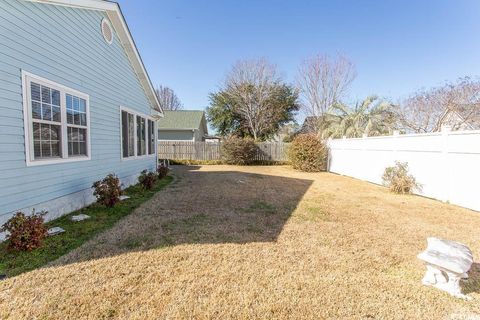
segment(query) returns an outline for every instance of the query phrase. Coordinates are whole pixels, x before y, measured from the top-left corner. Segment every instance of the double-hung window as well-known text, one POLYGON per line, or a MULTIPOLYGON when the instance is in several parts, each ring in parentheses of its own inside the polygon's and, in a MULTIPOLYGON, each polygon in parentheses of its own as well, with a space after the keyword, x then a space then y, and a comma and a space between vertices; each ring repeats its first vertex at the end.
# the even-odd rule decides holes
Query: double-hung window
POLYGON ((85 160, 90 159, 89 97, 85 94, 48 80, 23 71, 24 114, 26 157, 27 165, 36 165, 85 160))
POLYGON ((133 158, 147 156, 155 155, 155 122, 149 117, 127 109, 125 108, 121 108, 121 134, 122 158, 133 158))

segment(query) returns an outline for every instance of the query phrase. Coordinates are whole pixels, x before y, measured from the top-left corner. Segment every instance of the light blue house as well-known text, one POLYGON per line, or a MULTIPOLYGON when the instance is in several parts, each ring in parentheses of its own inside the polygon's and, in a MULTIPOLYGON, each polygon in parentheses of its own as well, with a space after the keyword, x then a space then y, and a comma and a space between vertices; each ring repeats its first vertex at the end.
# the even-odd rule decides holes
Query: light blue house
POLYGON ((2 0, 0 6, 0 226, 16 211, 48 210, 50 219, 80 208, 93 202, 91 184, 111 173, 117 173, 125 187, 134 182, 143 169, 154 169, 156 165, 156 123, 162 112, 151 83, 119 7, 116 3, 97 0, 2 0))

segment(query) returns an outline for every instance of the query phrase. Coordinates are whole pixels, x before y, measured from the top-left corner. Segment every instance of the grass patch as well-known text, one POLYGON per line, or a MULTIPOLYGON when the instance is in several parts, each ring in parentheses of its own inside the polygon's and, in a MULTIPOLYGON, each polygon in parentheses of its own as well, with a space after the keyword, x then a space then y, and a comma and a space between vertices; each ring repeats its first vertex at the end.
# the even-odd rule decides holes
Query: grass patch
POLYGON ((199 241, 203 232, 206 232, 205 227, 208 227, 209 219, 207 215, 203 214, 195 214, 195 215, 181 219, 177 220, 173 220, 162 224, 161 227, 165 231, 164 242, 162 245, 168 245, 172 243, 172 237, 177 238, 180 234, 184 237, 188 237, 194 241, 199 241))
POLYGON ((62 234, 46 238, 42 247, 30 252, 16 252, 6 250, 6 242, 0 243, 0 274, 5 274, 9 277, 17 275, 40 267, 56 259, 81 245, 88 240, 97 234, 111 227, 122 218, 126 216, 143 203, 151 198, 154 194, 162 189, 172 181, 174 177, 168 176, 163 179, 158 181, 152 190, 145 190, 138 184, 128 188, 124 191, 130 198, 119 203, 113 208, 107 208, 98 204, 94 204, 54 220, 47 223, 48 228, 56 226, 63 228, 67 231, 62 234), (79 222, 70 221, 71 215, 86 214, 92 218, 79 222))
POLYGON ((298 213, 295 215, 295 219, 299 221, 306 222, 317 222, 322 221, 327 222, 331 222, 332 220, 328 212, 324 211, 322 208, 318 207, 305 207, 300 209, 298 213))
POLYGON ((246 212, 251 213, 258 212, 262 212, 266 214, 274 214, 278 213, 276 207, 268 203, 263 201, 258 200, 253 203, 247 208, 245 210, 246 212))

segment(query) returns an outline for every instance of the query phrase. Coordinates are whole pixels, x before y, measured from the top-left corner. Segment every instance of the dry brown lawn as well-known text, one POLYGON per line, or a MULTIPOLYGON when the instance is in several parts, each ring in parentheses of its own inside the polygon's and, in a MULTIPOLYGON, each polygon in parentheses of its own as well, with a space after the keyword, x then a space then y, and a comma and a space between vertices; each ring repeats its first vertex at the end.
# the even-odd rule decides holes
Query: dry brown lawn
POLYGON ((461 301, 421 284, 424 268, 415 255, 425 248, 428 235, 460 241, 470 246, 476 258, 480 256, 480 213, 420 197, 393 195, 382 187, 349 178, 326 173, 311 174, 296 172, 287 167, 251 167, 206 166, 175 168, 177 181, 109 230, 47 267, 0 282, 0 319, 108 319, 321 319, 325 318, 358 319, 480 319, 480 268, 476 264, 464 289, 474 300, 470 302, 461 301))

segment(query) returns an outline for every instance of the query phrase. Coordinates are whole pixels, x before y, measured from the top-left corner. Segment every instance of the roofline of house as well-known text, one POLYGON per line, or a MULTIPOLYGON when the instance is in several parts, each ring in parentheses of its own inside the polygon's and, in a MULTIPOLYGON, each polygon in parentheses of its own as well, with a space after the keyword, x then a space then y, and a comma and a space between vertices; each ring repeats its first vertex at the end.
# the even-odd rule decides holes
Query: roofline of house
POLYGON ((191 131, 200 130, 197 128, 158 128, 158 130, 162 130, 179 131, 183 131, 187 130, 191 131))
POLYGON ((143 62, 120 7, 118 3, 112 1, 100 0, 26 0, 33 2, 79 8, 92 10, 105 11, 112 24, 117 34, 135 72, 150 102, 153 109, 163 115, 163 111, 161 107, 150 78, 143 62))

